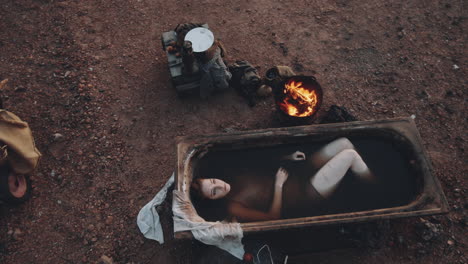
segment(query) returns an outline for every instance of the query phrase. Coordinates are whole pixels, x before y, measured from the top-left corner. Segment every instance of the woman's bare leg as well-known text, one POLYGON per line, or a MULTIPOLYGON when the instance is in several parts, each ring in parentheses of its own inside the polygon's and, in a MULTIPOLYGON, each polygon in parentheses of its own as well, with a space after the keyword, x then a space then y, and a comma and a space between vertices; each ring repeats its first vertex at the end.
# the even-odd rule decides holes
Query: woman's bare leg
POLYGON ((344 138, 339 138, 333 141, 326 145, 317 152, 312 155, 311 160, 311 161, 316 168, 320 168, 339 153, 346 149, 354 149, 353 145, 348 139, 343 137, 344 138))
POLYGON ((355 173, 358 177, 369 180, 372 180, 372 174, 367 166, 360 156, 355 150, 351 149, 345 149, 337 154, 326 163, 310 180, 310 182, 315 189, 325 198, 330 196, 336 188, 338 184, 342 179, 346 173, 348 169, 355 173))

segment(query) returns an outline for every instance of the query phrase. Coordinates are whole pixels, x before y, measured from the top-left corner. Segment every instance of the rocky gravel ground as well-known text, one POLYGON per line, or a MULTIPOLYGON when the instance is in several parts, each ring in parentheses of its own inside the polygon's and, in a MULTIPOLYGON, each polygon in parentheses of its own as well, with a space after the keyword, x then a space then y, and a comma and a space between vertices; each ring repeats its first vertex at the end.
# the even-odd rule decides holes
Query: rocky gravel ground
MULTIPOLYGON (((274 65, 290 65, 298 74, 315 75, 324 89, 325 99, 320 116, 333 104, 347 107, 359 120, 367 120, 414 116, 435 174, 440 180, 450 206, 450 212, 446 215, 386 221, 338 227, 329 231, 351 243, 352 247, 315 251, 304 246, 304 252, 290 258, 291 263, 466 263, 467 192, 466 185, 467 80, 466 75, 466 3, 462 1, 373 1, 366 3, 355 1, 230 1, 155 1, 143 0, 117 1, 5 0, 0 2, 0 80, 9 79, 7 87, 1 91, 7 109, 15 113, 30 124, 38 147, 43 154, 38 171, 31 176, 34 187, 32 199, 19 206, 0 205, 0 263, 237 263, 232 257, 216 249, 191 241, 173 240, 169 202, 164 203, 162 218, 166 240, 164 245, 144 239, 136 226, 136 214, 165 183, 175 167, 175 139, 179 136, 276 127, 274 101, 270 98, 251 108, 233 90, 202 100, 195 97, 180 99, 171 85, 165 55, 161 49, 160 36, 181 22, 206 22, 228 50, 228 64, 243 58, 256 66, 261 74, 274 65)), ((300 232, 315 238, 319 230, 300 232)), ((285 249, 272 247, 275 252, 285 249)))

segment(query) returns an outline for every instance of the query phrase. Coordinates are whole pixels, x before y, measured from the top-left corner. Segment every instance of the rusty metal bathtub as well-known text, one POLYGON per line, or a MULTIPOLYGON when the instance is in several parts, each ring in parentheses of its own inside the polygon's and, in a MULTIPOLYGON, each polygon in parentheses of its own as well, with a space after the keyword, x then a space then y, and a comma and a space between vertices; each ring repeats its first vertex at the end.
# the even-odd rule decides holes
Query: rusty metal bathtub
MULTIPOLYGON (((244 234, 248 234, 283 229, 366 221, 437 214, 448 212, 448 204, 438 180, 431 172, 431 165, 423 148, 419 134, 413 119, 409 118, 394 119, 377 121, 364 121, 319 125, 277 128, 211 135, 197 136, 189 136, 179 139, 177 147, 177 174, 174 187, 181 192, 189 192, 190 185, 194 174, 194 169, 198 162, 208 153, 219 151, 239 150, 315 142, 325 142, 340 137, 365 137, 382 138, 398 147, 409 161, 410 170, 415 186, 412 191, 411 198, 406 203, 396 206, 344 212, 335 212, 331 214, 294 218, 246 223, 241 224, 244 234)), ((175 238, 186 238, 191 237, 191 232, 175 232, 175 238)))

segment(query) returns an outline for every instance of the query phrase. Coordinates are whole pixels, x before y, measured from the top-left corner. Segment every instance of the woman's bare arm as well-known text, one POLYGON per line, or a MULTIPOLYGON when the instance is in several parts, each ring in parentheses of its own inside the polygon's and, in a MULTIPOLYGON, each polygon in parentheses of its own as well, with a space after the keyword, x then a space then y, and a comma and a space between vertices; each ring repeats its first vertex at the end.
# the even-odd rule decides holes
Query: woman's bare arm
POLYGON ((274 195, 271 207, 269 213, 272 217, 272 219, 279 219, 281 215, 282 201, 282 195, 283 187, 282 185, 280 186, 275 185, 274 195))

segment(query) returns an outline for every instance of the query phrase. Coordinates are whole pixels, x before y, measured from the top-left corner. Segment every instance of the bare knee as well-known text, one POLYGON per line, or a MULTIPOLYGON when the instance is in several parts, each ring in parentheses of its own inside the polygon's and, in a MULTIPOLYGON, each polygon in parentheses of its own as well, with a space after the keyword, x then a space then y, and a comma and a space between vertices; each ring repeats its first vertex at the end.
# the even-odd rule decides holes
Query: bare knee
POLYGON ((348 149, 353 151, 354 147, 353 145, 347 138, 343 137, 335 140, 331 142, 325 146, 318 152, 314 154, 311 158, 311 160, 315 167, 320 167, 324 165, 324 164, 334 157, 338 155, 343 151, 348 149))
POLYGON ((351 170, 355 173, 366 178, 370 172, 369 169, 366 164, 363 160, 359 153, 355 152, 357 151, 353 149, 346 149, 339 153, 339 155, 343 155, 345 160, 349 161, 351 170))
POLYGON ((354 151, 354 146, 349 139, 343 137, 335 140, 335 142, 339 145, 341 149, 345 150, 346 149, 353 149, 354 151))
POLYGON ((353 159, 360 156, 359 155, 356 151, 357 150, 351 149, 345 149, 338 154, 339 155, 343 155, 350 158, 351 159, 353 159))

